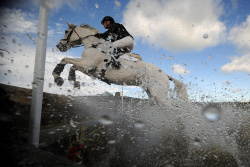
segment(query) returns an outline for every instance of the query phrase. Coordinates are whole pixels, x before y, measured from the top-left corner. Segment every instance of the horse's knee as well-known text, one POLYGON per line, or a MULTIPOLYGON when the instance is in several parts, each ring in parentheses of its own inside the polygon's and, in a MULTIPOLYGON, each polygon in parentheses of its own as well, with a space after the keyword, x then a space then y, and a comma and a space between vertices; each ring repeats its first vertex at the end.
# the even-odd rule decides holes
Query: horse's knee
POLYGON ((60 63, 61 64, 66 65, 67 63, 67 58, 63 58, 60 63))

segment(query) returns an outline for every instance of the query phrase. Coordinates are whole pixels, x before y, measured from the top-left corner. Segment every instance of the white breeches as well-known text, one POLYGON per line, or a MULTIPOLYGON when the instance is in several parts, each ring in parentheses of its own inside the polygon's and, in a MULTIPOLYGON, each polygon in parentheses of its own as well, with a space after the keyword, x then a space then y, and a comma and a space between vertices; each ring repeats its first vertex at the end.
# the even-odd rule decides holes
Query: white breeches
POLYGON ((113 43, 114 46, 118 48, 128 49, 129 51, 129 52, 133 50, 134 45, 134 41, 132 37, 130 36, 126 36, 128 37, 125 37, 121 39, 114 42, 113 43))

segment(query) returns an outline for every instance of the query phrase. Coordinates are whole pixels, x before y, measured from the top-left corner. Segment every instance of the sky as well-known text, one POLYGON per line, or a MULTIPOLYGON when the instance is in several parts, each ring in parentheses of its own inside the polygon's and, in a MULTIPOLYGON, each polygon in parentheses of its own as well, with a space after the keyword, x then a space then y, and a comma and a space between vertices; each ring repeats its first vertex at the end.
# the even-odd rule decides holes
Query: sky
MULTIPOLYGON (((140 54, 144 61, 155 64, 169 75, 183 82, 187 87, 190 101, 250 101, 250 0, 132 0, 128 1, 122 0, 90 0, 48 0, 44 1, 34 0, 10 0, 1 4, 0 17, 0 83, 27 88, 32 88, 39 10, 39 2, 45 3, 50 8, 49 17, 44 85, 44 92, 76 96, 94 95, 106 92, 114 93, 123 91, 124 95, 134 97, 147 98, 145 92, 140 88, 134 86, 130 87, 125 86, 109 85, 77 72, 77 78, 81 83, 81 90, 75 89, 67 80, 69 64, 61 75, 65 80, 63 87, 57 87, 54 83, 51 73, 56 65, 63 57, 80 57, 84 47, 74 48, 64 53, 60 52, 55 46, 64 35, 64 31, 68 28, 66 21, 76 25, 88 24, 98 29, 102 32, 106 31, 100 22, 104 16, 112 16, 116 22, 123 24, 135 39, 135 45, 132 53, 140 54)), ((173 89, 173 83, 170 88, 173 89)))

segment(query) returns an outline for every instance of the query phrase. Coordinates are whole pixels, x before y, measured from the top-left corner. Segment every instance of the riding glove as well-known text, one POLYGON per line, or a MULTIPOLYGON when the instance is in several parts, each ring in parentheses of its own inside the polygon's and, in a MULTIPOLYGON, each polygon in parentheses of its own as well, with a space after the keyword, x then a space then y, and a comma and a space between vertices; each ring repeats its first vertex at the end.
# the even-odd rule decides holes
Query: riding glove
POLYGON ((94 35, 96 36, 94 37, 101 38, 102 36, 102 34, 98 33, 94 35))

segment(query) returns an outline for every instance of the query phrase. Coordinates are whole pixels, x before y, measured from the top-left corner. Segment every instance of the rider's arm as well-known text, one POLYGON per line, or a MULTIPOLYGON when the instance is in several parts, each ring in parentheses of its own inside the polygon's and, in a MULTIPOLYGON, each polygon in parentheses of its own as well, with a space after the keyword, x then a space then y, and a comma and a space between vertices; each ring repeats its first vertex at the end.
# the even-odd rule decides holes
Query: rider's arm
POLYGON ((96 37, 106 39, 110 34, 114 33, 117 28, 116 24, 112 24, 107 31, 103 33, 95 34, 96 37))

